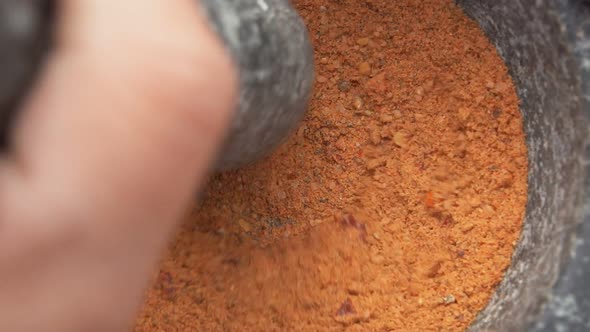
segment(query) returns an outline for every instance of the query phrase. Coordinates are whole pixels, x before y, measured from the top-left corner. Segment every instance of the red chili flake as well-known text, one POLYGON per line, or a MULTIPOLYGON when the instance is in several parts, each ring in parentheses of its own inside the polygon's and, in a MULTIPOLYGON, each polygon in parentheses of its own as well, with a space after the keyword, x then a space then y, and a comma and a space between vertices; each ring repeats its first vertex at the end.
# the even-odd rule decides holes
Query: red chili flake
POLYGON ((332 155, 332 158, 336 163, 340 164, 344 162, 344 157, 342 157, 342 155, 336 153, 332 155))
POLYGON ((432 278, 436 277, 441 269, 443 264, 442 265, 442 261, 436 261, 428 270, 426 274, 427 277, 432 278))
POLYGON ((339 316, 343 316, 347 315, 356 314, 356 310, 354 307, 350 298, 347 298, 341 305, 339 309, 337 310, 336 315, 339 316))
POLYGON ((168 272, 164 271, 160 271, 157 280, 156 287, 163 293, 164 297, 170 301, 174 301, 176 297, 176 288, 173 284, 173 280, 172 275, 168 272))
POLYGON ((164 271, 160 271, 157 282, 159 284, 162 286, 171 284, 172 282, 172 275, 168 272, 164 271))
POLYGON ((363 241, 363 242, 367 242, 367 230, 365 225, 363 224, 361 224, 359 229, 360 237, 363 241))
POLYGON ((433 208, 435 204, 435 200, 433 191, 429 191, 425 194, 424 199, 424 204, 429 208, 433 208))
POLYGON ((359 231, 359 235, 361 239, 365 242, 366 242, 367 234, 367 230, 365 224, 360 223, 353 215, 349 215, 342 217, 341 222, 343 226, 347 227, 351 227, 359 231))
POLYGON ((492 115, 495 119, 499 118, 502 113, 502 110, 498 108, 494 108, 492 111, 492 115))
POLYGON ((176 288, 172 286, 168 287, 165 287, 163 290, 164 295, 167 300, 170 301, 174 301, 176 298, 176 288))
POLYGON ((465 256, 465 251, 463 250, 459 250, 456 252, 457 256, 457 257, 462 258, 465 256))
POLYGON ((423 161, 420 161, 415 163, 416 168, 421 172, 425 171, 426 169, 426 167, 423 161))
POLYGON ((229 265, 238 266, 240 263, 240 258, 238 257, 227 257, 222 260, 222 263, 225 264, 229 265))
POLYGON ((455 222, 454 218, 449 214, 444 214, 441 219, 443 226, 450 226, 454 224, 455 222))
POLYGON ((342 225, 345 226, 356 228, 357 226, 357 222, 355 218, 354 217, 350 215, 345 215, 347 216, 343 216, 341 220, 342 225))

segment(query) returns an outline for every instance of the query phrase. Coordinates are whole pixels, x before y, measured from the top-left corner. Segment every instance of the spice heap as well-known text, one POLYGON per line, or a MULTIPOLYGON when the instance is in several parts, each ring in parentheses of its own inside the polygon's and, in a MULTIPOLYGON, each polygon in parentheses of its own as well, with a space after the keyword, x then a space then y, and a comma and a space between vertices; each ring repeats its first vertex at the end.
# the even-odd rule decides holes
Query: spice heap
POLYGON ((342 331, 463 331, 486 304, 510 262, 511 255, 520 232, 526 200, 527 158, 517 96, 504 64, 480 29, 450 0, 297 0, 293 2, 307 23, 315 46, 318 76, 315 92, 306 118, 290 140, 271 157, 248 168, 214 176, 207 185, 205 199, 189 219, 171 247, 135 327, 135 331, 342 331))

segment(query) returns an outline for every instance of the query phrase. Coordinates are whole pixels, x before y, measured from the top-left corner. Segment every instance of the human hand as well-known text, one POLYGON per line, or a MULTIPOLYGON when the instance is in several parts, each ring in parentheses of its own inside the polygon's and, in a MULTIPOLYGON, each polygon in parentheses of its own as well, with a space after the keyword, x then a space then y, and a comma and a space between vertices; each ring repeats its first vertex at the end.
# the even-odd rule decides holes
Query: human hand
POLYGON ((61 0, 57 47, 50 56, 35 88, 22 109, 13 134, 10 154, 0 157, 0 331, 124 331, 130 327, 152 272, 176 225, 207 173, 230 117, 236 80, 230 59, 209 29, 194 0, 61 0))

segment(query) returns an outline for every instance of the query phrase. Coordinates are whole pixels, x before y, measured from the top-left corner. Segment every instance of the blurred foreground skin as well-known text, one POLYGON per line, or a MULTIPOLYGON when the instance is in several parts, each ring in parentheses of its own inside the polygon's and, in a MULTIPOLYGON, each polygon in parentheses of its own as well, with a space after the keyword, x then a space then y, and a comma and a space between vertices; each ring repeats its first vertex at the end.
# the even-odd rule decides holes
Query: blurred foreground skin
POLYGON ((224 134, 234 100, 236 80, 230 59, 209 29, 194 0, 62 0, 57 48, 48 61, 35 89, 28 99, 15 128, 11 153, 0 158, 0 331, 124 331, 129 329, 160 254, 196 190, 202 183, 224 134))

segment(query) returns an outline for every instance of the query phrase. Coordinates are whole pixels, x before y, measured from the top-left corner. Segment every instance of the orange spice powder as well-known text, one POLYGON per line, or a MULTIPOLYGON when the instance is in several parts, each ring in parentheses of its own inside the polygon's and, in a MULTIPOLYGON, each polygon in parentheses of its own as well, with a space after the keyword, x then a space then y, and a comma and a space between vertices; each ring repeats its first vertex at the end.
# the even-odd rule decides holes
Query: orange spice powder
POLYGON ((315 48, 318 77, 310 109, 299 129, 276 153, 256 165, 212 177, 206 189, 205 198, 190 216, 167 254, 137 322, 135 331, 464 331, 485 306, 508 265, 522 225, 527 191, 527 165, 525 141, 515 88, 499 55, 480 30, 451 0, 296 0, 292 1, 308 25, 315 48))

